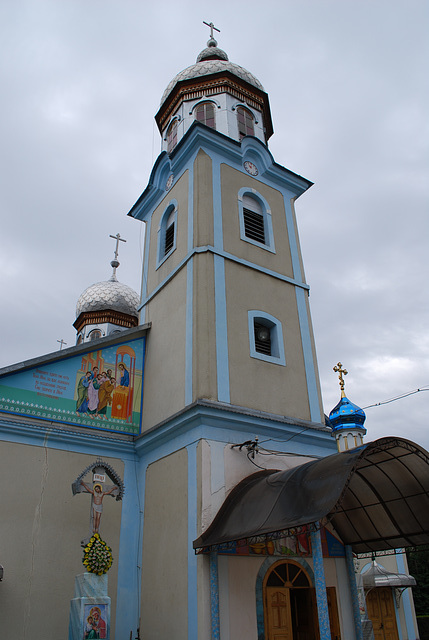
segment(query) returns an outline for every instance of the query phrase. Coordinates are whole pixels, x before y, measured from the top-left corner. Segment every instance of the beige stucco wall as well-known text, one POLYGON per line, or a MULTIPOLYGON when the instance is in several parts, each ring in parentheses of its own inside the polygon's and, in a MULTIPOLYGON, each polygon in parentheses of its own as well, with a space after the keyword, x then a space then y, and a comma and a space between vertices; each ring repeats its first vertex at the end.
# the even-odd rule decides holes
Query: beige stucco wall
POLYGON ((305 370, 295 292, 293 286, 235 263, 227 262, 226 266, 229 362, 231 403, 283 415, 305 419, 310 419, 310 415, 305 370), (282 323, 283 338, 285 351, 286 367, 250 357, 248 315, 248 310, 260 310, 272 315, 282 323))
POLYGON ((213 216, 213 186, 212 163, 211 159, 204 151, 200 150, 197 155, 194 165, 194 214, 193 218, 194 230, 194 246, 200 246, 213 245, 214 241, 213 216))
POLYGON ((142 427, 143 432, 183 408, 185 395, 185 345, 186 297, 186 269, 181 269, 173 280, 168 282, 149 303, 147 313, 147 321, 152 323, 146 346, 144 392, 143 400, 142 427))
MULTIPOLYGON (((0 442, 0 476, 1 498, 0 539, 0 562, 4 567, 4 580, 0 585, 0 637, 5 640, 16 638, 23 640, 49 638, 68 638, 70 601, 74 596, 74 578, 85 571, 82 562, 83 552, 79 542, 89 533, 90 495, 84 494, 72 495, 71 484, 86 466, 94 462, 96 455, 86 455, 40 447, 4 442, 0 442)), ((121 511, 121 503, 107 496, 103 501, 103 511, 100 533, 112 548, 114 558, 118 558, 121 511)), ((112 631, 115 625, 117 566, 115 560, 109 573, 109 594, 112 599, 112 631)), ((123 478, 124 464, 118 459, 106 459, 123 478)))
POLYGON ((187 581, 188 569, 187 516, 188 510, 187 497, 187 451, 183 449, 150 465, 146 473, 145 504, 145 514, 143 534, 142 581, 141 603, 142 637, 146 640, 173 638, 177 640, 187 640, 187 581))

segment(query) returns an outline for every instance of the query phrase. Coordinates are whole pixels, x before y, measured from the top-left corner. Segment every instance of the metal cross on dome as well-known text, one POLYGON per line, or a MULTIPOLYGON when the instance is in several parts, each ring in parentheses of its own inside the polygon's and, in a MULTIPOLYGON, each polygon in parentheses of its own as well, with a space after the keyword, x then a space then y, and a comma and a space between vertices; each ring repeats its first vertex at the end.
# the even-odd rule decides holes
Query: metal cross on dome
POLYGON ((220 30, 215 27, 213 23, 213 22, 208 23, 204 21, 203 20, 203 24, 208 25, 206 26, 210 27, 211 33, 210 38, 213 39, 214 39, 214 35, 213 32, 214 30, 218 32, 220 32, 220 30))
POLYGON ((120 264, 118 260, 118 251, 119 241, 126 242, 126 240, 122 238, 121 238, 119 233, 117 233, 116 236, 112 235, 109 235, 109 237, 116 240, 116 245, 114 253, 114 260, 111 261, 111 265, 113 269, 113 273, 112 276, 114 280, 116 277, 116 269, 120 264))
POLYGON ((340 382, 339 383, 342 397, 346 396, 345 395, 344 389, 345 383, 343 376, 344 373, 344 376, 348 374, 348 372, 345 368, 344 370, 341 362, 337 362, 339 363, 337 365, 333 367, 334 372, 336 372, 339 374, 338 377, 340 382))

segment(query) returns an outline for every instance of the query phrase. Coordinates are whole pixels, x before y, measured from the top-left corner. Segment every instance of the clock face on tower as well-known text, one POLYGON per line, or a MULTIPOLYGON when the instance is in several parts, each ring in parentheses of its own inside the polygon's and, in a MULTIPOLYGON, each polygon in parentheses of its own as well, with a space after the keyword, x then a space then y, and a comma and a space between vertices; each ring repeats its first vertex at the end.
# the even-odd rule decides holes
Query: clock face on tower
POLYGON ((248 173, 253 176, 257 176, 258 174, 258 170, 255 164, 249 161, 245 161, 243 166, 248 173))

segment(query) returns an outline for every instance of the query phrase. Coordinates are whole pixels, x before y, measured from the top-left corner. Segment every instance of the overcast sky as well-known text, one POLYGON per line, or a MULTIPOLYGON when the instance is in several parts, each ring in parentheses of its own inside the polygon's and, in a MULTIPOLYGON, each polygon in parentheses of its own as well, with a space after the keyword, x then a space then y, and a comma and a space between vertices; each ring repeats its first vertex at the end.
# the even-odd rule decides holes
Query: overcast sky
MULTIPOLYGON (((128 242, 120 247, 118 279, 140 291, 143 225, 125 215, 147 184, 151 168, 160 150, 160 138, 153 119, 164 89, 175 74, 193 63, 210 35, 202 21, 213 21, 221 31, 216 38, 231 60, 249 70, 262 82, 270 98, 275 133, 268 144, 277 162, 316 183, 296 204, 316 341, 325 410, 327 414, 339 400, 338 380, 332 368, 340 359, 349 372, 346 381, 346 395, 362 408, 429 385, 428 216, 429 7, 427 0, 269 0, 204 3, 194 0, 153 2, 124 0, 0 0, 0 105, 1 317, 0 367, 55 351, 61 338, 73 346, 76 299, 88 285, 110 277, 114 243, 108 236, 119 232, 128 242)), ((366 410, 369 440, 388 435, 402 435, 429 448, 429 391, 422 391, 407 398, 366 410)))

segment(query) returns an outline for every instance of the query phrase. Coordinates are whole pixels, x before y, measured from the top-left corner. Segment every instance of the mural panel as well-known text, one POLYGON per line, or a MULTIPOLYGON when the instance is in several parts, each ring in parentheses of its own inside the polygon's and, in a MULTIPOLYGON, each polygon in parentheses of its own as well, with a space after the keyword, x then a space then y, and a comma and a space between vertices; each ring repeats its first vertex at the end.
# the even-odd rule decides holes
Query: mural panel
POLYGON ((0 377, 0 410, 7 412, 40 419, 136 435, 140 433, 145 337, 61 359, 18 372, 0 377))

